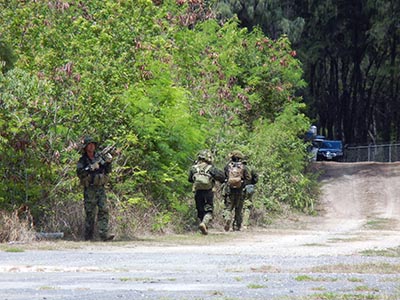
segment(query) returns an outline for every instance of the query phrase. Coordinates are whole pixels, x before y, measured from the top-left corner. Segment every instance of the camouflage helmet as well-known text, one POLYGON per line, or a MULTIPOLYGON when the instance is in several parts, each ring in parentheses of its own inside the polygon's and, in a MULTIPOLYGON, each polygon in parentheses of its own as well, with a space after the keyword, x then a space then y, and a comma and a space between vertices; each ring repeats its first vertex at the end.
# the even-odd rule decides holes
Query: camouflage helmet
POLYGON ((198 155, 198 159, 201 160, 205 161, 209 163, 212 163, 212 155, 210 151, 208 150, 203 150, 201 151, 200 151, 198 155))
POLYGON ((235 150, 231 152, 230 151, 229 156, 231 159, 235 157, 236 158, 241 160, 244 159, 244 155, 241 151, 237 150, 235 150))
POLYGON ((95 143, 93 144, 97 145, 97 143, 94 138, 90 136, 87 136, 83 139, 82 144, 82 149, 84 149, 91 143, 95 143))

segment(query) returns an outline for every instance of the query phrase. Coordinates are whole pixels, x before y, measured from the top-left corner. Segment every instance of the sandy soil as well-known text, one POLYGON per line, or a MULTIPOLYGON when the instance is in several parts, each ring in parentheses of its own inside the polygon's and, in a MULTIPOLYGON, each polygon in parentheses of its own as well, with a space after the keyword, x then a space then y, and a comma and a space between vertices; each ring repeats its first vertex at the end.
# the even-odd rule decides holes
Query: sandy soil
POLYGON ((291 215, 280 220, 268 228, 226 233, 214 229, 205 237, 199 234, 171 237, 164 239, 144 239, 132 242, 93 243, 47 242, 21 252, 0 252, 0 299, 14 300, 31 299, 83 299, 87 300, 116 299, 349 299, 400 299, 400 232, 400 163, 325 163, 317 162, 314 166, 316 172, 321 172, 321 197, 317 207, 319 212, 318 216, 291 215))

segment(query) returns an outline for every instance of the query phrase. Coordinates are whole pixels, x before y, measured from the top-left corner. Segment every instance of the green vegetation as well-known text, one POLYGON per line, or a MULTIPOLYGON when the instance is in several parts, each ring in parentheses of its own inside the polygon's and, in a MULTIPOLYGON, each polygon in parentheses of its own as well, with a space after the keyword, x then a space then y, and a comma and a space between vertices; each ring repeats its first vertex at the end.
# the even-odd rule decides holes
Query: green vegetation
POLYGON ((5 252, 9 252, 14 253, 24 252, 24 250, 20 248, 12 247, 8 247, 10 248, 5 249, 5 252))
POLYGON ((311 268, 311 272, 332 273, 354 273, 365 274, 369 273, 382 274, 396 274, 400 272, 400 264, 393 264, 387 263, 381 262, 383 263, 369 263, 349 265, 345 264, 330 265, 322 266, 315 267, 311 268))
POLYGON ((300 276, 296 276, 295 279, 297 281, 331 281, 331 282, 339 280, 336 278, 318 277, 314 277, 306 275, 298 275, 300 276))
POLYGON ((372 219, 367 220, 369 221, 364 225, 365 228, 373 230, 391 230, 393 227, 396 220, 383 218, 376 218, 372 219))
POLYGON ((28 208, 37 229, 48 231, 63 231, 70 238, 79 237, 82 224, 82 194, 74 169, 79 155, 79 144, 84 135, 90 134, 101 142, 100 146, 112 143, 117 145, 112 182, 108 189, 111 206, 111 225, 120 238, 130 239, 139 231, 165 232, 166 228, 179 232, 194 221, 195 216, 190 186, 187 181, 187 171, 197 152, 205 147, 213 150, 217 166, 223 167, 229 151, 236 147, 246 153, 261 175, 256 206, 266 214, 270 211, 279 211, 281 202, 312 212, 315 192, 313 178, 305 172, 307 163, 305 147, 301 137, 309 126, 302 100, 294 95, 305 86, 300 63, 294 56, 288 37, 270 39, 257 29, 250 32, 239 27, 237 19, 231 18, 221 25, 206 7, 165 1, 159 6, 145 0, 134 2, 105 0, 85 3, 50 1, 23 2, 12 0, 0 3, 0 60, 4 61, 0 78, 0 209, 6 216, 23 206, 28 208))
POLYGON ((246 286, 250 289, 259 289, 266 288, 266 287, 265 285, 255 284, 249 284, 246 286))
POLYGON ((372 292, 376 293, 381 291, 380 290, 376 288, 373 288, 368 286, 362 285, 364 286, 357 286, 355 289, 356 291, 361 292, 372 292))
POLYGON ((350 278, 346 279, 350 282, 363 282, 363 280, 359 278, 351 277, 353 278, 350 278))
POLYGON ((377 256, 396 257, 400 257, 400 247, 395 247, 397 248, 392 248, 376 250, 374 249, 362 251, 361 254, 367 256, 377 256))
POLYGON ((260 27, 266 35, 274 39, 287 35, 304 66, 304 77, 309 84, 301 93, 309 108, 308 113, 315 121, 321 133, 329 138, 340 138, 347 144, 361 144, 398 142, 400 137, 398 106, 400 98, 400 87, 398 83, 400 79, 400 28, 398 20, 400 13, 400 1, 370 0, 347 1, 287 1, 265 0, 246 1, 226 0, 215 0, 215 8, 222 21, 236 14, 239 18, 241 26, 251 29, 260 27))

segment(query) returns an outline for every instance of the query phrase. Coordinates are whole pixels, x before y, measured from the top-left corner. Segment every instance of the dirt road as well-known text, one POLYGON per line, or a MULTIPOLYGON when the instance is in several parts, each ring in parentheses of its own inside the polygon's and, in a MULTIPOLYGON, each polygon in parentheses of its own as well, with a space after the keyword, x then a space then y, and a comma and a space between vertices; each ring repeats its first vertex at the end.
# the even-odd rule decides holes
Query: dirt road
POLYGON ((129 242, 96 243, 42 242, 37 245, 2 245, 0 253, 0 299, 14 300, 31 299, 80 299, 84 300, 119 299, 320 299, 400 299, 400 174, 400 164, 352 163, 315 163, 315 169, 321 172, 322 195, 318 205, 319 215, 314 217, 297 215, 264 229, 225 233, 214 229, 206 238, 198 234, 145 239, 129 242))

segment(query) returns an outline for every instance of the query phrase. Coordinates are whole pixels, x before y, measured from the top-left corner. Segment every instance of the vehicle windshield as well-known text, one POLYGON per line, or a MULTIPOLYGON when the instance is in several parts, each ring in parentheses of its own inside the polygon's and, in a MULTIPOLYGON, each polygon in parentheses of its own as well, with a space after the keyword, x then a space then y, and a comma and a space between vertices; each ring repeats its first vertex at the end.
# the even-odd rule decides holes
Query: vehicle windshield
POLYGON ((323 141, 320 147, 322 148, 329 149, 342 149, 342 145, 341 141, 323 141))

